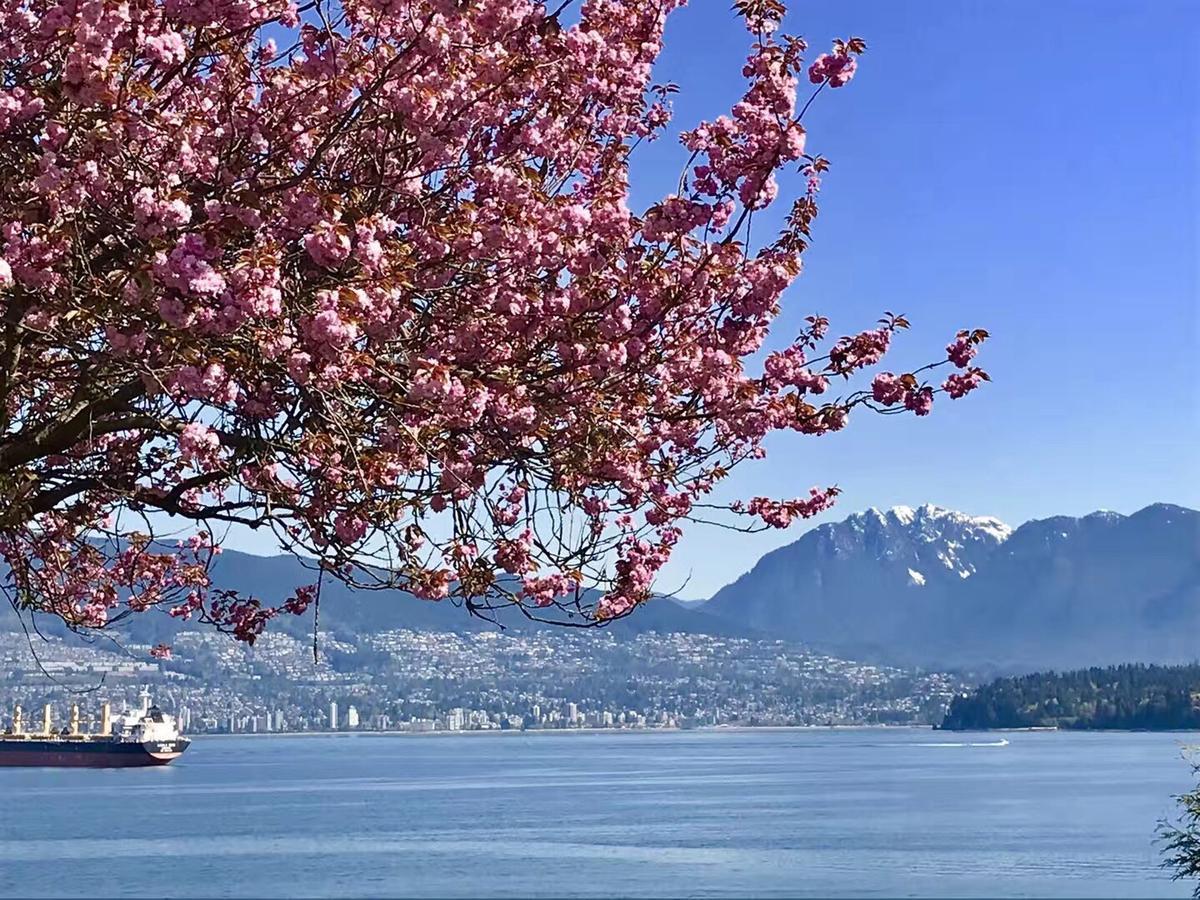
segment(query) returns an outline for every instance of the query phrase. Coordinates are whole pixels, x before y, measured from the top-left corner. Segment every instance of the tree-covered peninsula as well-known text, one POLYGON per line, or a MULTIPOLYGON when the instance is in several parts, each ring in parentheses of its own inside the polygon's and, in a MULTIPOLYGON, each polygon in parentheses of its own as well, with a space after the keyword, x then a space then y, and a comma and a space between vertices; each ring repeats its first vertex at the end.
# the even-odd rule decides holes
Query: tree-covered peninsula
POLYGON ((947 730, 1046 727, 1070 729, 1125 729, 1168 730, 1200 728, 1200 664, 1173 666, 1128 664, 1113 667, 1085 669, 1061 673, 1050 672, 998 679, 952 701, 940 727, 947 730))

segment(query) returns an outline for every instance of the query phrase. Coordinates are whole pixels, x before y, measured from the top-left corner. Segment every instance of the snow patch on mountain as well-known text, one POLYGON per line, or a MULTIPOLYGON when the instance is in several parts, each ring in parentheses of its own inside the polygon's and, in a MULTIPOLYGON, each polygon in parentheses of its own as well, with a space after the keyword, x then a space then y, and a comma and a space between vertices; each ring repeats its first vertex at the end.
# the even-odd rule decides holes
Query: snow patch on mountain
POLYGON ((917 508, 902 505, 891 507, 886 513, 875 507, 870 507, 863 513, 850 516, 845 522, 861 528, 865 525, 869 517, 881 525, 897 525, 916 532, 918 537, 927 542, 940 541, 948 526, 957 526, 991 539, 998 543, 1005 541, 1013 533, 1013 528, 997 518, 990 516, 973 516, 931 504, 925 504, 917 508))
POLYGON ((923 586, 926 582, 925 576, 921 573, 909 567, 908 572, 910 585, 917 586, 923 586))
POLYGON ((987 534, 996 539, 997 543, 1005 541, 1013 532, 1013 528, 1000 520, 993 517, 972 517, 971 522, 975 527, 987 534))

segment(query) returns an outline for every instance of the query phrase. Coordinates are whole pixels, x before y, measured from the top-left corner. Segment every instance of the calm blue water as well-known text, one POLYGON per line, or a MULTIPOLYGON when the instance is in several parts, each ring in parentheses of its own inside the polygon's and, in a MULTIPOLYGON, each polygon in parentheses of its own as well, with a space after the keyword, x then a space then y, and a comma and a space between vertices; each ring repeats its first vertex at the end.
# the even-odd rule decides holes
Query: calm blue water
POLYGON ((8 896, 528 896, 931 895, 1188 896, 1189 886, 1165 879, 1151 843, 1156 819, 1171 809, 1170 795, 1190 786, 1179 734, 1008 734, 1009 746, 968 746, 999 737, 891 729, 535 735, 239 737, 198 739, 181 761, 167 769, 110 771, 0 769, 0 894, 8 896))

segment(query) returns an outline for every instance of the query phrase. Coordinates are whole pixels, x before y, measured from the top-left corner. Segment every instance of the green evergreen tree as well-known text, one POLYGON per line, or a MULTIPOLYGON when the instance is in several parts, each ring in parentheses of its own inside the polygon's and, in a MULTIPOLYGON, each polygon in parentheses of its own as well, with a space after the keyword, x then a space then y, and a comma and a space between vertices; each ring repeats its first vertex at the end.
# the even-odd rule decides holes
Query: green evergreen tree
POLYGON ((1131 729, 1152 730, 1200 728, 1200 664, 1178 666, 1126 665, 1062 673, 1048 672, 996 680, 952 701, 941 727, 953 730, 1047 726, 1076 729, 1131 729))
MULTIPOLYGON (((1200 785, 1192 791, 1175 797, 1180 808, 1174 820, 1160 820, 1157 829, 1163 855, 1162 867, 1171 870, 1173 880, 1198 879, 1193 888, 1193 897, 1200 898, 1200 785)), ((1193 774, 1200 774, 1200 765, 1193 764, 1193 774)))

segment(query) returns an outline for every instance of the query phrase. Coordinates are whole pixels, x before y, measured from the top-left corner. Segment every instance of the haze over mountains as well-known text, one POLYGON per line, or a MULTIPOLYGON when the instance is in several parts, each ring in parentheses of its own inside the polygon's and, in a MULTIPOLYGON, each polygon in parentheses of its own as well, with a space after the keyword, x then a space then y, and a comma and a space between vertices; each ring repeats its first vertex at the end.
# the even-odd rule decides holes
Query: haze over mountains
MULTIPOLYGON (((401 590, 353 590, 330 578, 322 588, 319 610, 319 629, 351 642, 354 636, 396 629, 448 632, 491 630, 498 626, 481 618, 470 616, 459 604, 420 600, 401 590)), ((286 600, 296 587, 313 583, 317 573, 290 554, 265 557, 225 549, 215 560, 210 572, 214 586, 257 598, 274 607, 286 600)), ((733 637, 762 637, 753 628, 732 618, 719 618, 664 598, 657 598, 631 615, 606 626, 621 636, 652 631, 694 633, 733 637)), ((156 609, 119 621, 112 629, 123 643, 171 643, 178 631, 209 626, 173 618, 156 609)), ((312 637, 316 609, 312 606, 304 616, 281 615, 268 627, 299 637, 312 637)), ((522 632, 560 627, 530 621, 517 610, 500 610, 495 617, 506 629, 522 632)), ((37 619, 39 631, 58 636, 67 634, 61 621, 45 615, 37 619)), ((0 630, 21 630, 15 615, 7 604, 0 603, 0 630)))
MULTIPOLYGON (((659 597, 611 627, 620 635, 656 631, 786 639, 858 661, 1009 672, 1133 662, 1184 663, 1200 658, 1200 512, 1158 503, 1129 516, 1103 511, 1080 518, 1057 517, 1029 522, 1014 530, 1003 522, 935 507, 871 509, 810 530, 793 543, 772 552, 705 603, 681 604, 659 597)), ((435 631, 462 631, 496 627, 450 604, 419 601, 401 591, 353 592, 334 582, 322 592, 320 628, 339 636, 401 628, 435 631)), ((312 582, 314 573, 290 556, 260 557, 227 550, 213 569, 215 584, 279 604, 296 586, 312 582)), ((169 642, 182 623, 153 611, 122 624, 126 641, 169 642)), ((302 618, 283 616, 271 626, 299 636, 312 635, 312 611, 302 618)), ((510 611, 501 621, 518 631, 541 627, 510 611)), ((17 627, 10 610, 0 610, 0 627, 17 627)), ((43 629, 61 631, 42 618, 43 629)))

